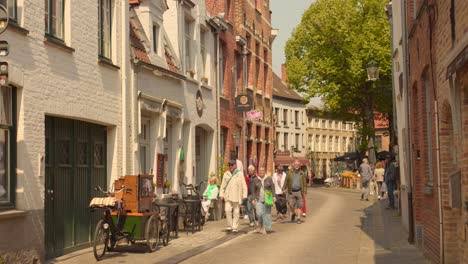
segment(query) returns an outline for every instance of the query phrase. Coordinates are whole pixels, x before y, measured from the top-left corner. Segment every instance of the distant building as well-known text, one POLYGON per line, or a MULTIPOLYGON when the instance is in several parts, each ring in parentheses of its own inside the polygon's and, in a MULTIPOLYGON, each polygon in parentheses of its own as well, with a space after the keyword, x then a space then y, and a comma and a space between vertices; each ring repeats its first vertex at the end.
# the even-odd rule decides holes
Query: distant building
POLYGON ((306 127, 306 120, 304 98, 294 90, 290 89, 285 81, 285 75, 283 70, 283 79, 274 73, 273 76, 273 105, 276 128, 275 145, 275 158, 274 163, 277 165, 290 166, 296 157, 302 164, 309 167, 310 163, 309 159, 307 158, 306 127))
POLYGON ((306 132, 307 138, 307 148, 309 151, 309 157, 311 161, 311 169, 313 170, 316 179, 320 179, 328 177, 333 173, 347 165, 343 162, 339 163, 332 160, 336 157, 341 156, 349 152, 355 152, 358 146, 357 137, 357 132, 355 128, 355 123, 341 120, 329 117, 323 114, 322 110, 323 104, 320 100, 315 99, 307 105, 306 115, 307 114, 306 132))

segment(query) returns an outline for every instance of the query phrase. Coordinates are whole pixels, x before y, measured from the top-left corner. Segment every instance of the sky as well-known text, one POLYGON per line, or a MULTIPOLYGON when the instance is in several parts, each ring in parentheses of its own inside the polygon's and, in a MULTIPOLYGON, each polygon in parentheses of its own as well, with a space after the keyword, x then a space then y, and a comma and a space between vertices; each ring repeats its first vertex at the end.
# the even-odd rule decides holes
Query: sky
POLYGON ((276 38, 273 43, 273 71, 281 77, 281 64, 285 62, 284 49, 286 42, 289 39, 293 29, 300 23, 303 12, 316 0, 270 0, 270 8, 272 12, 272 27, 279 30, 278 36, 276 38))

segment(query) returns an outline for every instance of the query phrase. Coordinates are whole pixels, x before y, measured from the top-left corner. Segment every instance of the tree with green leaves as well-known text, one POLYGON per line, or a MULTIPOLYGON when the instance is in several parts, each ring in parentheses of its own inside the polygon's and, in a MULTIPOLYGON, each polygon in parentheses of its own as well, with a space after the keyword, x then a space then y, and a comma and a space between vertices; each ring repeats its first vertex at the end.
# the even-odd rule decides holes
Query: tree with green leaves
POLYGON ((325 104, 325 111, 339 118, 356 121, 360 125, 358 129, 363 143, 362 148, 367 148, 367 141, 375 136, 374 125, 375 112, 381 113, 380 117, 389 120, 389 128, 391 128, 392 121, 391 52, 389 23, 384 9, 389 0, 316 0, 304 14, 300 23, 293 32, 291 38, 287 41, 285 50, 288 81, 294 89, 309 97, 321 96, 325 104), (371 59, 378 63, 380 75, 378 80, 374 82, 367 80, 366 68, 371 59))

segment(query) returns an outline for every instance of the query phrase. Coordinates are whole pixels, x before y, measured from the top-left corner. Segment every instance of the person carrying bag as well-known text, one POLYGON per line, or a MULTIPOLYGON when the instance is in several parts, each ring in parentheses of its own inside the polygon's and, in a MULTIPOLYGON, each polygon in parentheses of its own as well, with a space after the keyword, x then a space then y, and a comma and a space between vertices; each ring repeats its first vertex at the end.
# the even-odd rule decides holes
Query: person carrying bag
POLYGON ((265 175, 265 168, 260 167, 258 171, 258 176, 253 179, 250 186, 252 195, 252 205, 255 206, 256 215, 258 222, 258 227, 257 232, 263 234, 267 234, 267 229, 271 229, 271 208, 276 200, 275 195, 275 189, 273 181, 271 177, 265 175))

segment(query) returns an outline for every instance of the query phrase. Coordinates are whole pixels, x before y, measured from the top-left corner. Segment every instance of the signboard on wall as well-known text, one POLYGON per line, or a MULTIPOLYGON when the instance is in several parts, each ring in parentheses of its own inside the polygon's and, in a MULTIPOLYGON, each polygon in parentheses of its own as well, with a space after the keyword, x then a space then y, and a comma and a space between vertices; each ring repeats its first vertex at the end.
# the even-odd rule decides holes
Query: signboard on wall
POLYGON ((247 120, 254 121, 259 121, 263 120, 263 112, 261 111, 255 110, 251 110, 253 111, 248 111, 246 114, 247 120))
POLYGON ((237 112, 246 112, 252 110, 253 106, 253 100, 251 95, 247 94, 242 94, 244 95, 238 95, 235 99, 235 108, 237 112))
POLYGON ((166 180, 166 155, 159 153, 158 152, 156 162, 157 166, 156 177, 156 181, 157 187, 162 188, 165 180, 166 180))

